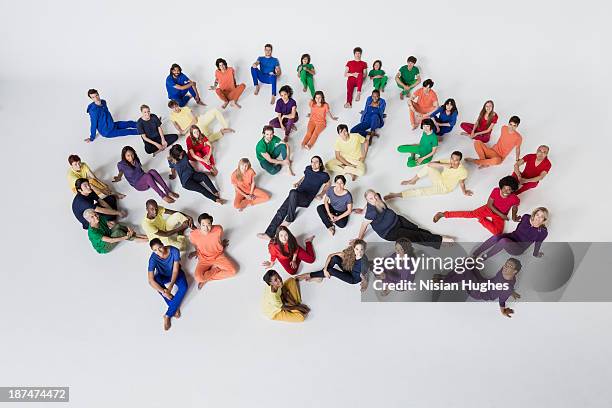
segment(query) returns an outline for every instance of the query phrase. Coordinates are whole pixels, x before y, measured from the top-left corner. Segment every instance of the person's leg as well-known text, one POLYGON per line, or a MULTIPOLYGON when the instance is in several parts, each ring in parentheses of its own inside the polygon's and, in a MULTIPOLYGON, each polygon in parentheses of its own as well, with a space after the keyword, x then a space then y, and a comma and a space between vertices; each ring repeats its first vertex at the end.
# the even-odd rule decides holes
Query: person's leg
POLYGON ((325 165, 326 169, 330 172, 336 173, 339 174, 346 174, 346 173, 345 167, 340 166, 342 164, 339 160, 335 159, 332 159, 325 163, 325 165))
POLYGON ((176 99, 179 105, 179 107, 183 107, 187 105, 189 101, 192 97, 190 94, 187 93, 183 95, 183 96, 176 99))
POLYGON ((298 259, 295 268, 291 266, 290 260, 286 258, 279 258, 278 261, 288 274, 292 275, 296 275, 300 262, 298 259))
POLYGON ((308 73, 303 69, 304 70, 300 71, 300 81, 304 89, 307 89, 308 85, 308 73))
POLYGON ((288 138, 291 132, 295 122, 297 122, 297 117, 298 119, 297 115, 296 118, 292 119, 285 119, 284 121, 285 133, 285 137, 287 137, 288 138))
POLYGON ((322 131, 326 128, 326 123, 321 123, 323 124, 316 124, 312 135, 308 144, 309 147, 313 147, 322 131))
POLYGON ((347 78, 347 88, 346 103, 350 105, 352 104, 354 90, 357 85, 357 81, 356 78, 351 76, 347 78))
POLYGON ((521 187, 514 193, 518 195, 521 194, 526 191, 535 188, 538 184, 538 182, 528 182, 521 185, 521 187))
POLYGON ((152 186, 153 189, 159 194, 158 190, 160 186, 163 191, 164 191, 166 196, 167 195, 172 191, 170 189, 159 173, 154 169, 150 169, 147 173, 151 175, 154 181, 159 187, 156 190, 156 188, 152 186))
POLYGON ((442 181, 441 172, 436 169, 429 166, 423 166, 416 175, 420 178, 429 177, 432 183, 430 187, 419 188, 413 189, 408 189, 402 192, 402 198, 425 196, 441 194, 447 193, 446 189, 442 181))
POLYGON ((248 200, 240 193, 236 190, 233 204, 234 208, 238 209, 242 209, 246 208, 249 204, 248 200))
POLYGON ((196 182, 201 183, 203 182, 206 186, 214 195, 218 194, 218 191, 213 183, 206 173, 200 172, 194 172, 193 176, 192 177, 196 182))
POLYGON ((296 310, 280 310, 273 318, 273 320, 278 321, 288 322, 295 323, 303 322, 305 319, 304 315, 300 311, 296 310))
POLYGON ((315 91, 314 82, 314 78, 312 75, 308 75, 307 80, 307 87, 309 90, 312 97, 314 98, 315 91))
POLYGON ((114 121, 115 129, 137 129, 137 122, 133 121, 116 121, 115 123, 114 121))
POLYGON ((375 132, 375 131, 383 126, 383 123, 380 116, 377 114, 374 114, 370 115, 369 127, 371 132, 375 132))
MULTIPOLYGON (((216 201, 218 197, 217 197, 207 189, 198 182, 197 182, 193 177, 191 178, 185 182, 184 187, 188 190, 194 191, 199 193, 203 195, 212 201, 216 201)), ((198 173, 201 174, 203 173, 198 173)))
POLYGON ((402 216, 398 216, 398 222, 396 225, 388 235, 384 237, 385 239, 395 241, 400 238, 408 238, 411 242, 420 243, 426 246, 431 246, 437 248, 441 246, 442 238, 439 234, 434 234, 427 230, 422 228, 408 220, 402 216))
POLYGON ((266 202, 270 199, 270 195, 266 192, 265 191, 258 188, 253 189, 253 194, 255 197, 254 199, 249 201, 248 204, 253 206, 254 205, 260 204, 266 202))
POLYGON ((170 146, 174 144, 178 139, 178 135, 176 134, 165 134, 164 137, 166 141, 168 146, 170 146))
POLYGON ((466 122, 462 122, 460 125, 460 126, 465 133, 471 134, 474 128, 474 124, 466 122))
MULTIPOLYGON (((478 257, 479 256, 490 248, 496 245, 499 240, 504 236, 500 235, 493 235, 479 246, 472 252, 472 256, 474 257, 478 257)), ((499 252, 499 250, 498 249, 495 253, 499 252)))
POLYGON ((272 153, 272 157, 276 158, 280 157, 281 160, 285 160, 287 157, 287 146, 284 144, 279 144, 274 148, 272 153))
POLYGON ((270 223, 265 232, 266 235, 271 238, 275 235, 277 229, 282 223, 287 215, 288 209, 290 205, 290 201, 294 201, 293 205, 295 205, 295 196, 292 200, 292 192, 295 192, 295 189, 290 191, 289 195, 281 205, 278 209, 276 213, 270 223))
POLYGON ((259 162, 261 167, 267 172, 272 175, 276 174, 282 169, 282 165, 278 164, 273 164, 265 160, 263 160, 259 162))
MULTIPOLYGON (((117 197, 113 194, 114 195, 109 195, 104 198, 104 200, 112 209, 117 210, 118 208, 117 197)), ((109 216, 105 216, 110 220, 115 220, 116 216, 115 215, 109 216)))
POLYGON ((106 134, 100 134, 106 138, 112 138, 124 136, 134 135, 138 135, 140 134, 136 128, 135 129, 136 125, 132 126, 124 125, 123 124, 128 123, 137 123, 132 121, 125 122, 115 122, 115 127, 106 134), (125 127, 118 127, 118 124, 121 124, 125 127))
POLYGON ((488 166, 497 165, 501 163, 502 159, 496 151, 489 147, 483 142, 479 140, 474 140, 474 148, 479 158, 479 159, 474 161, 475 164, 482 166, 488 166))
POLYGON ((325 206, 324 204, 321 204, 317 206, 317 212, 321 220, 324 224, 326 228, 330 229, 333 225, 326 211, 325 206))
POLYGON ((302 146, 310 146, 310 140, 312 137, 315 130, 316 126, 313 120, 309 120, 308 124, 307 125, 307 130, 303 139, 301 143, 302 146))
MULTIPOLYGON (((342 228, 343 228, 347 225, 350 215, 348 216, 343 218, 339 220, 334 223, 337 227, 342 228)), ((336 216, 340 215, 343 213, 339 211, 336 211, 333 207, 329 209, 331 209, 331 213, 336 216)))
POLYGON ((269 125, 275 128, 280 128, 281 126, 280 122, 278 118, 279 117, 276 117, 269 121, 269 125))
MULTIPOLYGON (((359 123, 353 127, 350 131, 352 133, 358 133, 362 136, 367 136, 367 132, 369 128, 369 121, 365 121, 359 123)), ((367 116, 365 119, 367 120, 367 116)))
POLYGON ((345 173, 350 174, 352 174, 356 176, 362 176, 364 175, 366 171, 366 167, 364 162, 355 160, 346 160, 354 166, 349 166, 345 167, 345 173))
POLYGON ((278 77, 274 75, 275 76, 269 76, 269 82, 271 85, 271 92, 273 96, 276 96, 277 94, 277 79, 278 77))
POLYGON ((295 189, 292 189, 289 193, 288 197, 288 201, 287 212, 285 220, 290 223, 294 221, 297 215, 297 208, 301 207, 306 208, 310 203, 305 195, 305 194, 299 192, 295 189))
POLYGON ((228 98, 225 94, 220 88, 216 88, 215 91, 215 92, 219 98, 220 99, 225 103, 229 102, 228 98))
POLYGON ((104 183, 92 178, 88 178, 88 181, 93 191, 99 196, 111 196, 113 193, 111 189, 105 184, 104 183))
POLYGON ((361 93, 362 89, 363 79, 363 74, 364 73, 360 72, 357 77, 356 80, 357 92, 361 93))
POLYGON ((514 255, 518 255, 523 252, 520 251, 516 241, 510 238, 510 234, 499 234, 493 236, 482 245, 473 256, 477 257, 479 255, 484 252, 487 258, 491 257, 503 250, 510 254, 514 255), (488 243, 488 247, 484 246, 488 243))
MULTIPOLYGON (((204 262, 199 270, 196 268, 198 273, 196 279, 200 283, 205 283, 214 280, 220 280, 232 277, 236 274, 237 268, 233 261, 223 254, 212 261, 204 262)), ((198 267, 201 265, 198 262, 198 267)))
POLYGON ((251 67, 251 74, 254 86, 258 86, 258 84, 259 76, 261 72, 259 69, 260 68, 251 67))
MULTIPOLYGON (((341 267, 342 263, 342 259, 338 255, 334 255, 326 266, 327 270, 332 274, 332 271, 335 267, 337 272, 343 272, 341 267)), ((309 274, 311 278, 321 278, 325 277, 323 269, 319 271, 316 271, 309 274)))
POLYGON ((500 217, 494 213, 490 212, 490 217, 483 218, 479 218, 480 225, 481 224, 494 235, 502 234, 504 229, 505 221, 500 217))
POLYGON ((302 247, 298 246, 297 253, 297 259, 302 261, 306 263, 312 263, 315 261, 316 257, 313 246, 311 241, 309 241, 305 243, 306 248, 304 250, 302 247))
MULTIPOLYGON (((182 251, 187 248, 187 241, 184 235, 181 233, 169 237, 165 237, 157 236, 165 245, 171 245, 182 251)), ((172 230, 178 227, 186 221, 187 219, 182 213, 176 212, 169 216, 166 220, 166 226, 167 230, 172 230)))
POLYGON ((174 294, 173 299, 168 302, 168 309, 165 316, 173 317, 176 313, 179 308, 186 293, 188 288, 188 284, 184 272, 180 269, 175 285, 177 288, 177 292, 174 294))
POLYGON ((377 89, 381 91, 385 91, 384 90, 386 86, 388 81, 388 77, 387 76, 383 76, 383 78, 380 78, 379 81, 378 87, 377 89))
POLYGON ((244 91, 247 85, 243 84, 238 84, 234 89, 230 91, 228 96, 226 97, 231 101, 237 102, 240 97, 244 91))

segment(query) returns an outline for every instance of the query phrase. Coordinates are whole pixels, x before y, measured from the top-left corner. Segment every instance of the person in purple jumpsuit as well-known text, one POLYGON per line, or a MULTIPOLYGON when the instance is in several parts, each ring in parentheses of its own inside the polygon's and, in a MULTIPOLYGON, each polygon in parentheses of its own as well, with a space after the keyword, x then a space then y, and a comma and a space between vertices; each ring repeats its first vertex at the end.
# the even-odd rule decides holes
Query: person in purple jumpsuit
POLYGON ((296 129, 294 124, 299 120, 296 101, 292 98, 293 92, 292 87, 285 85, 281 87, 279 92, 280 98, 276 103, 275 112, 277 113, 277 117, 271 120, 269 124, 275 128, 280 128, 284 131, 285 135, 284 141, 287 141, 291 131, 296 129))

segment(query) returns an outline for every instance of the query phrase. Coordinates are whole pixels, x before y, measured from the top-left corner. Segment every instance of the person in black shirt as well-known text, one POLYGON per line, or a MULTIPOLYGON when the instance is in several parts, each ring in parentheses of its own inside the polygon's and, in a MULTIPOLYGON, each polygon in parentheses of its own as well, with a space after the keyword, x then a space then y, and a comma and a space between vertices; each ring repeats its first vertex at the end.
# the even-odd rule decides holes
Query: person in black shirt
POLYGON ((170 154, 168 157, 168 163, 171 170, 170 179, 172 180, 176 178, 177 174, 182 185, 185 189, 198 192, 211 200, 220 204, 224 204, 227 200, 220 197, 220 194, 206 173, 196 171, 192 166, 189 161, 186 153, 178 143, 170 149, 170 154), (206 189, 201 183, 203 182, 206 186, 206 189))
POLYGON ((76 179, 75 186, 77 192, 72 203, 72 210, 75 216, 85 230, 89 229, 89 223, 83 216, 83 212, 87 209, 94 209, 97 213, 106 215, 108 220, 114 220, 117 218, 122 218, 126 216, 127 212, 123 210, 117 210, 117 197, 110 195, 102 199, 94 192, 89 184, 88 180, 84 178, 76 179))
POLYGON ((144 143, 146 153, 153 154, 153 156, 167 148, 178 140, 178 134, 172 134, 164 135, 162 127, 161 121, 157 115, 151 113, 149 106, 143 104, 140 108, 141 112, 141 117, 137 122, 137 129, 144 143))

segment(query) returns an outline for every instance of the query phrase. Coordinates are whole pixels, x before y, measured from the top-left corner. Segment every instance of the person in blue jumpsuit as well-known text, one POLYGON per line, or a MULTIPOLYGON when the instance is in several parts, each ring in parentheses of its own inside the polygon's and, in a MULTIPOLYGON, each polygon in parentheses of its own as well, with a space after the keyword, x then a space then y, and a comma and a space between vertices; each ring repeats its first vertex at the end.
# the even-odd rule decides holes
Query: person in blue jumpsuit
POLYGON ((281 71, 278 59, 272 56, 272 44, 266 44, 264 48, 264 56, 260 56, 252 65, 251 72, 255 89, 254 95, 259 94, 260 86, 259 82, 271 84, 272 92, 271 104, 274 103, 277 92, 276 88, 277 84, 277 77, 281 76, 281 71))
POLYGON ((364 109, 361 116, 360 123, 355 126, 351 129, 351 133, 358 133, 363 136, 366 137, 370 136, 370 142, 371 140, 371 136, 378 136, 376 130, 384 126, 384 114, 386 106, 386 101, 382 98, 380 98, 380 93, 378 90, 374 90, 371 95, 367 98, 364 109))
POLYGON ((458 115, 458 112, 454 98, 450 98, 445 101, 444 105, 438 107, 435 111, 431 113, 430 117, 434 122, 435 127, 434 131, 438 136, 442 136, 450 132, 454 127, 456 123, 458 115))
POLYGON ((188 285, 185 275, 180 264, 180 252, 176 247, 170 246, 164 246, 159 238, 155 238, 150 241, 150 246, 153 252, 149 258, 148 273, 148 283, 161 295, 168 306, 167 311, 163 317, 163 322, 164 330, 169 330, 171 326, 171 320, 173 317, 180 318, 181 314, 180 307, 182 301, 187 291, 188 285), (174 296, 172 293, 173 287, 176 285, 178 289, 174 296))
POLYGON ((84 140, 89 143, 95 139, 97 132, 102 136, 108 138, 131 135, 139 135, 136 121, 119 121, 115 122, 108 108, 106 101, 101 99, 97 89, 89 89, 88 94, 89 98, 94 101, 87 106, 87 112, 90 116, 90 136, 84 140))
POLYGON ((170 72, 166 79, 166 88, 169 100, 175 100, 179 105, 181 107, 185 106, 192 97, 193 97, 197 104, 205 106, 206 104, 201 101, 201 98, 195 82, 182 72, 182 68, 178 64, 174 63, 170 68, 170 72))

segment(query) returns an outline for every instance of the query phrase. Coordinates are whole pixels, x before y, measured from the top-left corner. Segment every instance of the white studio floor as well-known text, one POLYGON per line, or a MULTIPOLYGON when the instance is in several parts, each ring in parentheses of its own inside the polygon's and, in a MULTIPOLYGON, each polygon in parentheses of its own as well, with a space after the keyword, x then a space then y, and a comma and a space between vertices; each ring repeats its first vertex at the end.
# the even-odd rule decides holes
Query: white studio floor
MULTIPOLYGON (((50 4, 12 3, 0 26, 2 66, 0 70, 0 125, 4 157, 3 250, 4 315, 0 353, 0 385, 70 386, 73 407, 376 407, 609 407, 612 402, 610 358, 612 304, 516 303, 514 319, 504 319, 493 304, 360 303, 359 289, 336 280, 303 286, 303 299, 314 310, 304 325, 270 322, 259 312, 266 244, 257 238, 299 176, 266 176, 255 161, 254 148, 263 126, 274 116, 267 85, 254 97, 248 68, 270 41, 284 71, 279 83, 293 86, 301 118, 290 145, 296 150, 307 126, 307 99, 294 72, 301 54, 308 51, 317 70, 316 88, 324 90, 339 123, 356 124, 363 102, 344 110, 344 66, 354 46, 361 46, 368 64, 379 58, 391 77, 410 55, 416 55, 423 79, 432 78, 441 101, 451 96, 457 100, 460 121, 473 120, 485 99, 494 99, 500 118, 493 139, 512 114, 522 117, 523 153, 534 152, 539 144, 550 144, 551 173, 537 189, 522 195, 521 214, 543 204, 551 210, 550 241, 610 241, 609 182, 594 175, 609 173, 609 86, 610 56, 603 40, 611 35, 602 3, 589 0, 580 4, 563 2, 550 8, 533 2, 438 2, 432 5, 314 3, 297 5, 206 5, 200 2, 105 3, 97 6, 74 1, 50 4), (124 243, 106 256, 97 255, 70 211, 72 196, 65 181, 68 154, 77 153, 105 180, 111 181, 123 145, 135 146, 146 168, 156 168, 167 179, 165 155, 149 158, 138 136, 82 142, 88 135, 87 88, 97 87, 117 120, 136 120, 143 102, 164 119, 168 118, 164 80, 170 65, 177 61, 202 90, 213 82, 214 60, 221 55, 237 70, 239 80, 248 84, 239 109, 225 112, 236 132, 214 145, 220 175, 214 180, 230 203, 221 207, 170 182, 181 197, 171 208, 196 214, 209 211, 226 230, 230 254, 241 266, 235 279, 210 283, 199 293, 193 286, 183 305, 183 317, 164 333, 161 318, 166 306, 146 282, 149 245, 124 243), (271 202, 238 213, 232 206, 231 172, 241 157, 249 157, 259 175, 257 183, 272 194, 271 202)), ((387 122, 367 159, 368 174, 348 186, 360 207, 366 188, 400 192, 399 182, 416 172, 405 167, 406 156, 395 152, 397 145, 417 142, 421 133, 410 130, 407 107, 392 82, 383 97, 387 99, 387 122)), ((499 178, 512 172, 511 159, 500 166, 480 171, 472 167, 467 184, 475 196, 465 198, 459 190, 445 196, 392 202, 392 207, 428 229, 466 241, 482 241, 489 235, 476 221, 446 220, 434 225, 431 218, 437 210, 472 209, 482 205, 499 178)), ((330 238, 312 206, 301 210, 292 229, 299 239, 315 233, 316 264, 301 271, 319 269, 329 252, 340 250, 357 233, 362 217, 353 215, 347 228, 330 238)), ((120 205, 129 211, 128 222, 139 227, 147 198, 158 198, 152 191, 136 192, 124 181, 113 187, 129 196, 120 205)), ((314 153, 331 159, 336 123, 330 121, 311 153, 296 151, 293 167, 299 175, 314 153)), ((443 143, 437 157, 444 158, 457 149, 472 157, 473 147, 456 129, 443 143)), ((208 107, 221 105, 213 91, 203 92, 208 107)), ((195 263, 184 262, 184 269, 191 274, 195 263)), ((372 91, 369 80, 364 87, 364 97, 372 91)), ((365 239, 380 241, 371 230, 365 239)))

